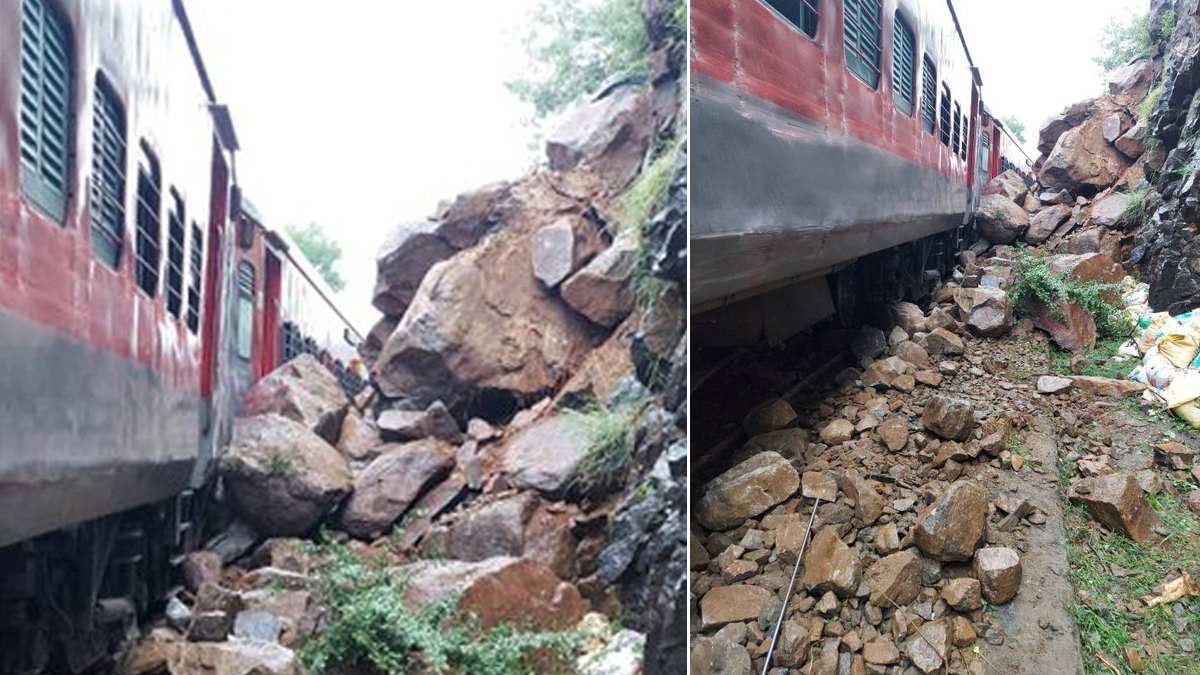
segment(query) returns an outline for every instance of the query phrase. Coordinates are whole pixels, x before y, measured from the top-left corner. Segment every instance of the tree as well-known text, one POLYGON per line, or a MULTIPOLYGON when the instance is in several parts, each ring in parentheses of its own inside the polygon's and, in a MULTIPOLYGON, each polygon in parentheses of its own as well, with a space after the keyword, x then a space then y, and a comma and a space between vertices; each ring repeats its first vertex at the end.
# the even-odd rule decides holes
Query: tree
MULTIPOLYGON (((1149 56, 1151 49, 1151 42, 1148 11, 1127 17, 1124 21, 1114 15, 1100 37, 1100 51, 1092 60, 1107 73, 1124 65, 1134 58, 1140 56, 1149 56)), ((1164 26, 1167 35, 1171 28, 1164 26)))
POLYGON ((344 287, 345 283, 337 269, 342 256, 341 246, 335 241, 327 236, 323 228, 316 223, 310 223, 302 228, 290 225, 284 228, 288 235, 300 249, 306 259, 314 266, 331 288, 335 291, 341 291, 344 287))
POLYGON ((1000 118, 1006 127, 1018 141, 1022 144, 1026 143, 1025 126, 1015 115, 1009 115, 1000 118))
POLYGON ((648 59, 649 43, 641 10, 642 0, 540 0, 530 18, 522 43, 529 61, 525 74, 506 83, 507 88, 519 98, 533 105, 536 117, 543 118, 562 109, 583 95, 593 92, 607 79, 616 75, 635 74, 645 69, 648 59))

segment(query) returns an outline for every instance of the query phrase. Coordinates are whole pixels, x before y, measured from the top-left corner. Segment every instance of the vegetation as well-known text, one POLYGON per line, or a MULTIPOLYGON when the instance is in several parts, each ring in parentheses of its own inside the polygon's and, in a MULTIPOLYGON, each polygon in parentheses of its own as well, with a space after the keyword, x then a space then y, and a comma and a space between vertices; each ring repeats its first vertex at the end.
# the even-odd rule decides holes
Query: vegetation
POLYGON ((1107 73, 1124 65, 1134 58, 1149 55, 1151 51, 1151 41, 1148 12, 1141 12, 1122 19, 1114 16, 1100 37, 1099 46, 1100 52, 1093 57, 1093 61, 1107 73))
POLYGON ((321 275, 329 286, 335 291, 341 291, 346 284, 337 269, 342 257, 342 251, 340 245, 326 234, 323 227, 316 223, 310 223, 304 227, 286 226, 285 231, 301 250, 305 257, 321 275))
POLYGON ((293 475, 296 471, 295 462, 293 458, 285 454, 278 452, 270 454, 267 460, 267 467, 268 471, 271 475, 282 476, 288 476, 293 475))
MULTIPOLYGON (((1163 84, 1160 82, 1154 85, 1149 91, 1138 107, 1139 118, 1144 121, 1148 121, 1155 110, 1158 106, 1163 90, 1163 84)), ((1147 133, 1147 143, 1152 138, 1147 133)))
POLYGON ((413 673, 461 673, 475 675, 526 675, 532 672, 546 672, 547 663, 568 663, 585 636, 574 632, 531 632, 500 624, 486 631, 480 631, 472 618, 461 615, 457 598, 446 598, 416 608, 403 601, 407 581, 395 570, 359 560, 345 545, 327 544, 315 549, 315 554, 329 559, 320 569, 318 594, 325 611, 326 623, 322 631, 307 638, 300 648, 300 657, 313 675, 343 672, 369 672, 393 675, 413 673))
POLYGON ((588 446, 573 482, 573 489, 582 494, 595 494, 623 486, 631 466, 637 440, 636 421, 643 408, 641 400, 609 406, 594 404, 582 410, 564 410, 565 414, 582 429, 589 439, 588 446))
MULTIPOLYGON (((1119 337, 1111 337, 1098 340, 1095 347, 1084 357, 1086 365, 1079 374, 1087 376, 1093 376, 1117 379, 1124 379, 1136 364, 1128 360, 1115 360, 1119 349, 1126 339, 1119 337)), ((1050 371, 1062 375, 1073 375, 1070 365, 1073 355, 1068 352, 1051 349, 1050 354, 1050 371)))
POLYGON ((1121 226, 1129 227, 1140 223, 1144 214, 1146 206, 1146 202, 1149 192, 1149 188, 1145 188, 1131 192, 1118 222, 1121 226))
POLYGON ((1026 143, 1026 138, 1025 134, 1026 128, 1024 124, 1015 115, 1007 115, 1000 119, 1016 139, 1022 144, 1026 143))
POLYGON ((1014 265, 1015 282, 1007 291, 1018 311, 1022 310, 1021 301, 1027 298, 1036 298, 1046 303, 1056 318, 1065 319, 1064 307, 1069 303, 1078 305, 1094 317, 1097 329, 1097 336, 1101 339, 1119 338, 1123 340, 1128 336, 1131 328, 1118 300, 1121 286, 1117 284, 1102 284, 1094 281, 1080 282, 1067 271, 1056 273, 1051 270, 1050 259, 1026 247, 1020 247, 1014 265))
POLYGON ((593 92, 609 77, 640 73, 647 66, 649 45, 641 10, 642 0, 540 0, 527 23, 528 29, 521 40, 530 64, 523 75, 505 84, 511 92, 534 107, 536 117, 543 118, 562 109, 580 97, 593 92))

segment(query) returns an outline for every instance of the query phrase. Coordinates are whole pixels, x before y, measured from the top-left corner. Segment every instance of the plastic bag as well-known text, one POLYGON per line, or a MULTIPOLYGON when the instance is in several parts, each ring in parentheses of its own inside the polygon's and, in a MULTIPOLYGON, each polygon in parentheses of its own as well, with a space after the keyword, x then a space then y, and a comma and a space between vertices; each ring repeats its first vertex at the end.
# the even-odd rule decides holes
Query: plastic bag
POLYGON ((1173 378, 1165 391, 1166 405, 1170 410, 1200 398, 1200 372, 1189 370, 1178 372, 1173 378))
POLYGON ((1137 340, 1131 338, 1121 345, 1121 346, 1118 350, 1118 355, 1133 358, 1140 358, 1142 354, 1139 348, 1137 340))
POLYGON ((1200 329, 1191 325, 1185 325, 1164 333, 1157 341, 1159 353, 1177 368, 1187 368, 1200 352, 1200 329))
POLYGON ((1200 429, 1200 406, 1196 401, 1192 401, 1172 409, 1174 413, 1193 428, 1200 429))
POLYGON ((1148 353, 1155 347, 1159 333, 1158 327, 1154 326, 1145 327, 1137 339, 1137 347, 1142 354, 1148 353))
POLYGON ((1177 371, 1174 365, 1160 354, 1156 346, 1148 352, 1143 360, 1143 370, 1147 383, 1156 388, 1163 388, 1167 387, 1177 371))

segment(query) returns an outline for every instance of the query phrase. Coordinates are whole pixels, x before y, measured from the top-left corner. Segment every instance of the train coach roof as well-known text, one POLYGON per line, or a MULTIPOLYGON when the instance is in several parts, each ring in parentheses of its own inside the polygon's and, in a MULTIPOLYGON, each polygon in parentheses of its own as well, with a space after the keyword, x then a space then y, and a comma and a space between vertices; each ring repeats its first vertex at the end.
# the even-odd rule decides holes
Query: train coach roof
POLYGON ((978 68, 975 67, 964 35, 958 18, 952 0, 946 0, 952 18, 961 43, 969 63, 976 86, 982 86, 981 76, 978 68))
POLYGON ((209 100, 210 111, 222 145, 228 150, 238 150, 239 146, 231 114, 227 106, 219 103, 207 68, 199 48, 198 42, 183 0, 172 0, 172 6, 182 29, 193 61, 203 88, 209 100))

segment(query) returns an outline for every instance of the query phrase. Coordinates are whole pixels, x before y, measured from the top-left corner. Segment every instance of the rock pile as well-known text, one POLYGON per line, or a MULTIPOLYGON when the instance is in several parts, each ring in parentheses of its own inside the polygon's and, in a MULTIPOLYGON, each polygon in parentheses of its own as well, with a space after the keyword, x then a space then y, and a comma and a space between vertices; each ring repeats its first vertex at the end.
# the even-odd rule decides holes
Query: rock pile
MULTIPOLYGON (((548 141, 549 170, 461 195, 428 220, 397 225, 379 252, 373 304, 384 314, 359 349, 371 368, 373 390, 351 401, 318 362, 304 355, 257 382, 250 390, 219 468, 232 525, 186 562, 190 589, 172 601, 167 624, 146 635, 131 654, 128 672, 302 673, 292 649, 301 637, 325 630, 317 584, 323 562, 302 540, 322 529, 362 558, 395 567, 409 577, 406 601, 415 607, 453 593, 484 629, 502 622, 558 632, 589 622, 588 611, 618 603, 624 630, 595 648, 580 672, 669 673, 685 659, 686 469, 686 164, 682 80, 685 54, 677 31, 658 31, 646 84, 619 83, 578 104, 548 141), (625 194, 652 166, 667 168, 655 209, 641 223, 625 212, 625 194)), ((650 27, 671 8, 652 2, 650 27)))

